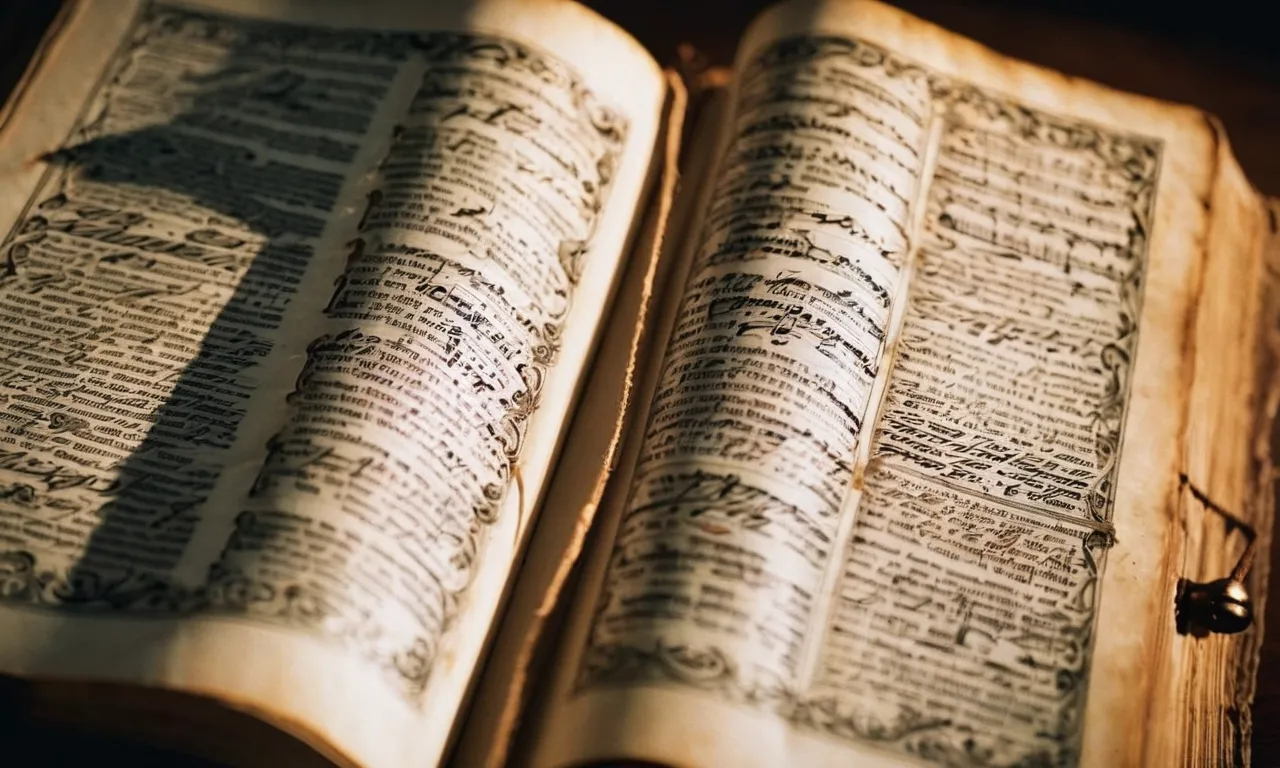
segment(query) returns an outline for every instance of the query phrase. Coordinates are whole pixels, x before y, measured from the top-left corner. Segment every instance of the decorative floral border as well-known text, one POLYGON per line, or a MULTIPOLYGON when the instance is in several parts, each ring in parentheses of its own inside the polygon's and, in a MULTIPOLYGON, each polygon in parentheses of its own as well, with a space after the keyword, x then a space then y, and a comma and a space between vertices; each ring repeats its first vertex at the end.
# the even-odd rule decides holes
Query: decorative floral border
MULTIPOLYGON (((441 636, 419 635, 408 640, 383 638, 367 616, 343 614, 329 601, 298 583, 272 583, 214 564, 204 585, 187 588, 145 570, 102 567, 90 562, 54 567, 41 564, 48 555, 27 546, 0 550, 0 601, 42 608, 81 612, 89 616, 127 612, 144 617, 167 618, 196 614, 240 616, 323 636, 327 641, 350 647, 384 670, 389 681, 408 699, 418 704, 431 676, 441 636)), ((502 61, 505 66, 520 69, 569 94, 569 106, 579 123, 602 138, 608 149, 596 162, 601 183, 582 190, 593 217, 582 239, 565 242, 556 255, 572 292, 582 274, 584 257, 615 176, 629 127, 625 116, 599 99, 578 72, 550 54, 525 43, 485 34, 440 31, 423 33, 347 30, 231 18, 151 2, 136 16, 127 41, 107 67, 108 74, 85 102, 97 109, 85 111, 71 138, 89 140, 109 105, 114 77, 158 34, 192 34, 204 40, 247 37, 282 47, 292 44, 323 45, 342 52, 387 55, 396 61, 415 56, 429 62, 453 62, 468 56, 502 61)), ((505 439, 505 463, 498 483, 483 488, 483 501, 472 509, 471 546, 477 550, 488 527, 493 524, 544 381, 557 355, 567 304, 549 321, 535 329, 529 362, 520 367, 526 386, 496 428, 505 439)), ((35 504, 34 489, 19 485, 8 489, 0 487, 0 505, 8 499, 25 506, 35 504)), ((50 186, 47 177, 32 195, 26 210, 33 210, 50 186)), ((442 597, 456 605, 468 586, 462 583, 442 597)), ((21 232, 26 216, 5 237, 6 246, 21 232)), ((236 526, 246 524, 243 513, 236 526)))
MULTIPOLYGON (((577 696, 591 689, 643 685, 678 685, 709 693, 736 704, 770 712, 798 727, 832 737, 889 745, 929 761, 959 768, 1041 768, 1075 766, 1078 754, 1102 563, 1113 536, 1101 531, 1082 535, 1081 550, 1087 573, 1079 586, 1078 599, 1088 612, 1086 621, 1070 629, 1078 667, 1060 680, 1063 697, 1055 749, 1038 749, 1010 758, 971 735, 962 738, 949 721, 931 718, 927 714, 904 708, 891 722, 880 722, 841 712, 837 696, 813 696, 774 678, 743 675, 728 652, 718 647, 693 648, 657 640, 646 646, 610 642, 588 643, 572 689, 577 696)), ((1104 398, 1092 415, 1096 451, 1102 471, 1088 496, 1088 519, 1109 525, 1137 337, 1146 255, 1162 149, 1159 140, 1119 134, 1082 122, 1055 116, 961 81, 948 79, 894 53, 862 41, 838 37, 795 36, 774 43, 748 65, 748 72, 785 63, 837 57, 860 67, 881 69, 890 77, 908 78, 928 87, 933 98, 956 113, 1005 124, 1012 133, 1026 140, 1094 153, 1129 182, 1135 222, 1130 251, 1136 255, 1130 273, 1119 282, 1121 297, 1120 333, 1101 349, 1100 361, 1109 376, 1104 398)), ((593 631, 613 590, 606 577, 593 619, 593 631)))

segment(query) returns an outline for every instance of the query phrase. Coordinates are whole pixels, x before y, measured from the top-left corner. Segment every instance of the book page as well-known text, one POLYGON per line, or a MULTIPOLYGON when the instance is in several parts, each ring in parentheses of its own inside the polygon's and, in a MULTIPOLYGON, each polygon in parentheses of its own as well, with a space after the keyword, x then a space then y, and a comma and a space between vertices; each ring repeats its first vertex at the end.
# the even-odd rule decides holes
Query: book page
POLYGON ((442 754, 545 482, 618 277, 647 179, 666 87, 661 73, 641 47, 611 25, 572 3, 307 4, 213 0, 199 3, 84 3, 74 8, 1 123, 0 277, 0 672, 17 675, 149 684, 216 697, 233 708, 266 715, 340 761, 382 766, 433 764, 442 754))
POLYGON ((571 583, 610 478, 629 461, 628 449, 643 411, 632 404, 648 402, 647 392, 656 367, 643 364, 667 338, 652 322, 664 303, 679 300, 678 291, 669 289, 680 267, 671 256, 679 251, 686 216, 694 207, 680 205, 681 196, 696 191, 696 176, 683 176, 679 159, 688 112, 684 79, 668 68, 668 103, 655 160, 662 162, 644 209, 643 224, 637 235, 590 370, 591 382, 576 406, 542 508, 555 512, 539 515, 497 625, 449 761, 453 766, 505 766, 524 708, 541 676, 538 672, 553 650, 563 612, 554 610, 561 598, 572 592, 571 583))
MULTIPOLYGON (((760 18, 740 46, 713 186, 632 482, 613 496, 547 701, 535 707, 536 765, 561 765, 620 756, 676 765, 1104 765, 1139 760, 1164 664, 1149 664, 1152 650, 1171 641, 1181 471, 1184 467, 1192 370, 1186 359, 1201 282, 1218 147, 1202 115, 1017 64, 883 5, 855 2, 787 3, 760 18)), ((1246 327, 1256 319, 1244 302, 1233 321, 1246 327)))

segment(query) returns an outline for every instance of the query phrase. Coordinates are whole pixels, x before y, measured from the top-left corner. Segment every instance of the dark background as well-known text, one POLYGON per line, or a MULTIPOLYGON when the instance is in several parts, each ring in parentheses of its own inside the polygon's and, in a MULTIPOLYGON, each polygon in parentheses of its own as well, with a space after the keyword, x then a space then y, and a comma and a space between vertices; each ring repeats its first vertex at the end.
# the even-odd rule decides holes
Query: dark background
MULTIPOLYGON (((966 35, 1006 54, 1122 89, 1202 107, 1222 118, 1237 156, 1253 184, 1266 193, 1280 196, 1280 41, 1267 10, 1270 4, 1231 0, 1186 5, 1148 0, 896 0, 896 5, 955 32, 966 35)), ((766 3, 759 0, 585 0, 589 4, 633 33, 664 63, 671 61, 678 42, 690 41, 717 63, 728 63, 740 31, 766 3)), ((1263 656, 1254 708, 1254 766, 1280 767, 1280 605, 1274 601, 1267 615, 1263 656)), ((61 0, 0 0, 0 101, 21 74, 46 25, 57 11, 61 0)), ((41 740, 45 766, 93 761, 122 762, 138 768, 173 764, 170 758, 104 743, 62 738, 53 743, 41 740)), ((1272 551, 1272 581, 1280 577, 1280 546, 1272 551)), ((0 723, 0 741, 7 734, 0 723)))

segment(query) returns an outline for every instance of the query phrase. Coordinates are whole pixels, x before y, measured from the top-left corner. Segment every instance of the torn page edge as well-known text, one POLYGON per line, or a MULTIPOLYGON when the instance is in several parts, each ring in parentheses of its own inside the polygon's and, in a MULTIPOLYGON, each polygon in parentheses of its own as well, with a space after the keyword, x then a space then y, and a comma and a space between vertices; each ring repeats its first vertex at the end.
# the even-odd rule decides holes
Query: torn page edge
MULTIPOLYGON (((1257 552, 1247 582, 1255 613, 1253 627, 1237 636, 1188 637, 1169 646, 1155 656, 1157 667, 1172 661, 1176 682, 1150 706, 1145 737, 1153 748, 1143 749, 1145 764, 1154 765, 1173 757, 1184 765, 1248 765, 1250 751, 1252 702, 1261 647, 1274 510, 1271 435, 1280 395, 1273 382, 1280 359, 1280 266, 1279 239, 1264 226, 1266 204, 1244 180, 1220 121, 1204 115, 1214 139, 1213 172, 1204 204, 1211 217, 1188 327, 1186 364, 1192 375, 1185 405, 1180 474, 1187 482, 1178 484, 1170 564, 1173 576, 1203 581, 1225 577, 1249 542, 1249 534, 1234 531, 1241 521, 1252 530, 1257 552), (1234 522, 1203 507, 1187 485, 1231 512, 1234 522), (1174 743, 1161 743, 1160 732, 1177 723, 1174 743), (1223 333, 1244 335, 1243 339, 1220 338, 1223 333)), ((1175 605, 1168 605, 1167 627, 1175 625, 1175 605)))
POLYGON ((1273 448, 1278 438, 1276 417, 1280 409, 1280 387, 1276 384, 1280 371, 1280 198, 1268 198, 1263 201, 1266 208, 1268 224, 1260 279, 1263 305, 1255 372, 1258 390, 1262 395, 1258 402, 1253 450, 1255 479, 1253 515, 1250 521, 1255 531, 1257 552, 1246 584, 1253 601, 1255 627, 1243 639, 1235 664, 1235 694, 1232 710, 1237 740, 1232 758, 1235 765, 1249 765, 1251 761, 1252 726, 1252 706, 1265 631, 1266 608, 1275 514, 1276 472, 1273 448))

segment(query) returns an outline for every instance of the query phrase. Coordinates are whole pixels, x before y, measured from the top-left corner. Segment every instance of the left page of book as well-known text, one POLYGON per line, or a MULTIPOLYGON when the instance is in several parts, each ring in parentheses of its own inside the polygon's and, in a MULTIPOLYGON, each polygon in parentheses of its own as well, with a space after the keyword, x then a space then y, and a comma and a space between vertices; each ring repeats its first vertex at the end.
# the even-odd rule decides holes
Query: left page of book
MULTIPOLYGON (((338 761, 376 766, 430 765, 443 753, 560 441, 611 297, 647 180, 666 87, 661 72, 639 45, 607 22, 569 2, 378 3, 130 2, 72 5, 0 120, 0 672, 29 679, 133 684, 194 694, 269 720, 338 761)), ((157 714, 158 697, 132 695, 96 708, 71 686, 51 684, 30 695, 67 719, 139 730, 150 724, 178 742, 197 737, 157 714)), ((237 745, 210 725, 193 749, 231 760, 237 745)))

